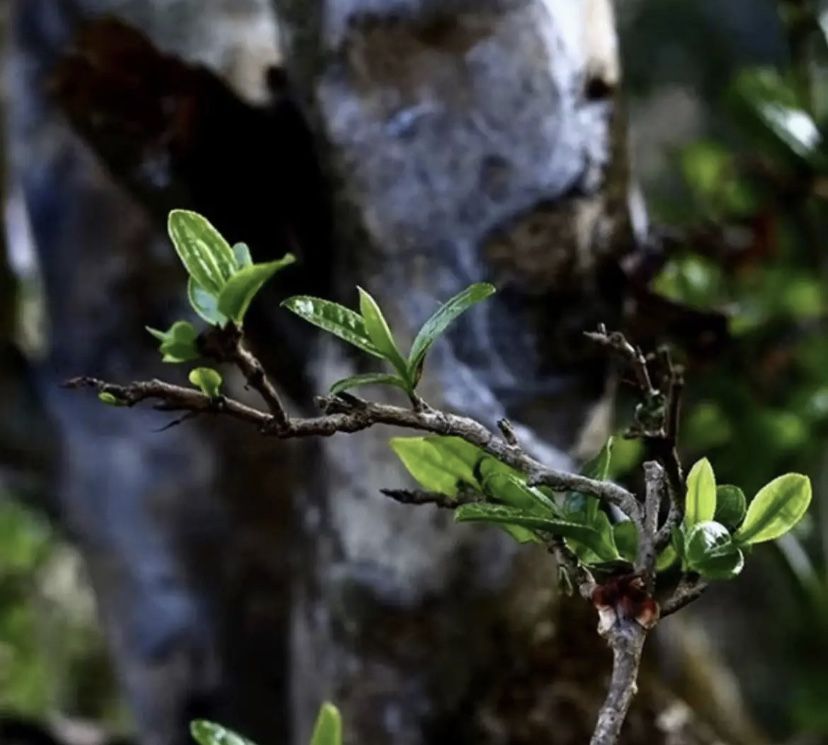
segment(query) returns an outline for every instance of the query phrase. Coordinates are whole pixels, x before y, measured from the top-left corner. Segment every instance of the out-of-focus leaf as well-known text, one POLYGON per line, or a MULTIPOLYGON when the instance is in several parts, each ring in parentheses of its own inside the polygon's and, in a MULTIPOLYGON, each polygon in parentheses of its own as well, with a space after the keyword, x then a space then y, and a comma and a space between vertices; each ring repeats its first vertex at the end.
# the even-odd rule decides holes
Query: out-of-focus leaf
POLYGON ((731 95, 737 110, 749 115, 775 141, 786 150, 798 158, 807 161, 813 161, 818 157, 823 140, 818 127, 810 115, 799 103, 793 89, 775 70, 768 68, 756 68, 745 71, 737 77, 731 95))
POLYGON ((321 708, 313 730, 310 745, 342 745, 342 726, 341 717, 338 709, 332 703, 324 703, 321 708))
POLYGON ((255 745, 250 741, 231 730, 215 723, 203 720, 196 720, 191 723, 190 729, 192 736, 199 745, 255 745))

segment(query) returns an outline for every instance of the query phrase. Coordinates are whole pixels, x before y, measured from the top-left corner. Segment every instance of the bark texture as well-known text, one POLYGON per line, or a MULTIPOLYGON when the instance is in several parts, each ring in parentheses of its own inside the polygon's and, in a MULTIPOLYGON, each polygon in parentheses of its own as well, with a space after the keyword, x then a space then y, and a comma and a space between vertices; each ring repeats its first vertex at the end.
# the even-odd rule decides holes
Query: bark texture
MULTIPOLYGON (((492 426, 503 415, 515 422, 520 439, 551 465, 564 465, 605 392, 602 372, 587 358, 579 331, 619 312, 617 287, 610 290, 613 262, 630 247, 626 206, 617 196, 625 177, 613 143, 613 94, 619 73, 610 5, 603 2, 287 2, 277 4, 285 32, 287 70, 314 126, 336 195, 337 247, 334 292, 351 304, 357 280, 378 297, 392 324, 409 337, 439 302, 473 281, 490 280, 499 287, 499 296, 459 325, 432 358, 424 392, 427 400, 466 412, 492 426)), ((320 521, 316 539, 308 543, 307 575, 300 579, 294 614, 293 686, 300 742, 322 690, 342 704, 356 741, 411 743, 481 740, 474 702, 504 671, 491 660, 491 640, 521 633, 487 610, 515 587, 538 580, 518 569, 517 548, 493 532, 457 529, 446 515, 404 508, 383 499, 376 489, 401 480, 386 446, 387 433, 368 433, 325 443, 326 468, 304 502, 320 521)), ((361 365, 324 341, 314 372, 320 388, 361 365)))

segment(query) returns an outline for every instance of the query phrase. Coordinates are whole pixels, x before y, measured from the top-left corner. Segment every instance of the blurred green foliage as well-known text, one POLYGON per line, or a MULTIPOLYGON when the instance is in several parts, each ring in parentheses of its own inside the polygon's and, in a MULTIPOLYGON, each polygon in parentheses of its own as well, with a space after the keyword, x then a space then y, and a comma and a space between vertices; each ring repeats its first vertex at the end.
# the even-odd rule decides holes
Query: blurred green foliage
POLYGON ((91 597, 78 576, 79 562, 77 555, 53 530, 47 521, 0 491, 0 711, 39 719, 56 713, 114 721, 120 717, 112 676, 106 662, 102 641, 96 627, 91 597))
POLYGON ((828 734, 828 671, 817 661, 828 659, 828 505, 825 494, 826 474, 823 463, 828 452, 828 108, 828 10, 819 3, 779 1, 778 7, 788 45, 787 64, 744 69, 735 74, 721 95, 722 136, 692 143, 678 155, 676 165, 683 181, 680 191, 650 201, 658 220, 675 227, 668 257, 652 285, 660 294, 696 308, 721 311, 727 316, 731 340, 717 356, 691 359, 681 440, 688 456, 709 455, 724 479, 743 485, 749 494, 777 472, 791 470, 811 474, 817 486, 818 514, 781 545, 781 555, 798 591, 799 604, 779 611, 780 634, 790 641, 789 658, 796 667, 789 714, 793 728, 828 734))

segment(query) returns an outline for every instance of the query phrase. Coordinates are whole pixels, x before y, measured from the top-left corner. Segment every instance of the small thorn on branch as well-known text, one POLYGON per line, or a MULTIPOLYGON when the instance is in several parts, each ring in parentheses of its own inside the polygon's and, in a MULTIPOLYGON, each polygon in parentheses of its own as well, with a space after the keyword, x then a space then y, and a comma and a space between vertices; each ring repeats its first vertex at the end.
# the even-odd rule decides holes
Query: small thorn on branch
POLYGON ((497 423, 499 429, 504 439, 509 446, 519 448, 520 446, 518 439, 513 426, 509 420, 505 418, 501 418, 497 423))

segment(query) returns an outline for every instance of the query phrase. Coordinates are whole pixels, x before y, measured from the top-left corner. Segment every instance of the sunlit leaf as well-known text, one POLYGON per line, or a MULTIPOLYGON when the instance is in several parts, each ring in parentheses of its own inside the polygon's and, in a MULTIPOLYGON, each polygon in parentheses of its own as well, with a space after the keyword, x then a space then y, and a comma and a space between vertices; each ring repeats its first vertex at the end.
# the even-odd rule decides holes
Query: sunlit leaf
POLYGON ((237 269, 235 256, 228 243, 207 219, 197 213, 185 210, 174 210, 169 214, 168 225, 169 235, 180 258, 191 277, 208 292, 218 295, 224 284, 237 269))
POLYGON ((220 390, 222 383, 222 376, 215 369, 204 367, 200 367, 192 370, 189 374, 189 381, 198 388, 207 396, 211 398, 217 398, 220 394, 220 390))
POLYGON ((558 512, 552 500, 536 488, 527 486, 525 479, 499 468, 499 462, 492 458, 485 458, 481 461, 478 471, 482 488, 487 495, 498 501, 508 505, 550 516, 555 516, 558 512))
POLYGON ((456 497, 461 487, 480 488, 474 472, 474 462, 469 463, 467 443, 458 438, 424 437, 400 437, 391 439, 390 445, 412 476, 424 489, 456 497))
POLYGON ((714 472, 708 460, 704 458, 695 463, 687 477, 687 490, 685 504, 685 525, 690 527, 698 523, 712 520, 715 514, 716 506, 716 485, 714 472))
POLYGON ((486 283, 475 283, 450 299, 445 303, 427 320, 418 333, 413 342, 408 362, 409 369, 413 372, 419 369, 431 345, 443 334, 450 324, 467 310, 477 303, 489 297, 496 291, 493 285, 486 283))
POLYGON ((366 332, 374 345, 393 366, 403 379, 408 377, 408 367, 399 350, 389 326, 380 308, 372 296, 362 288, 358 288, 360 300, 360 310, 365 323, 366 332))
POLYGON ((753 544, 775 539, 792 529, 804 515, 811 501, 812 491, 810 479, 802 474, 790 473, 779 477, 762 487, 750 503, 743 523, 735 535, 736 541, 742 544, 753 544))
POLYGON ((276 273, 295 262, 295 257, 288 253, 281 259, 267 263, 253 264, 239 270, 226 282, 218 297, 218 308, 221 313, 237 323, 241 324, 252 300, 264 284, 276 273))
POLYGON ((294 296, 283 301, 281 305, 312 324, 348 342, 366 352, 381 359, 386 358, 370 339, 366 330, 364 319, 357 313, 339 304, 326 300, 309 296, 294 296))

